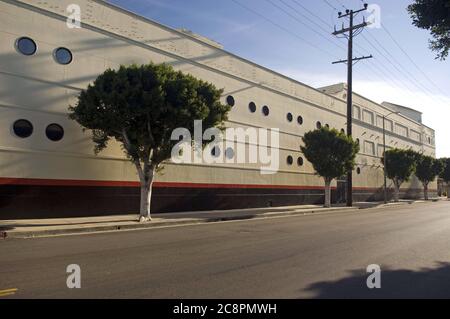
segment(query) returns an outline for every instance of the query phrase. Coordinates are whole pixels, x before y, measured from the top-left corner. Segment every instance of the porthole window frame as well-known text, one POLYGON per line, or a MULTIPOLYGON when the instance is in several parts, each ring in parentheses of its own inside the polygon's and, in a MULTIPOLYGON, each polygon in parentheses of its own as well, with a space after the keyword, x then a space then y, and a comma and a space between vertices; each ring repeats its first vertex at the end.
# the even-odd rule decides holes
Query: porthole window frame
POLYGON ((38 50, 38 46, 36 42, 31 38, 27 36, 23 36, 16 39, 15 44, 15 49, 21 54, 25 56, 32 56, 36 54, 38 50), (29 40, 34 46, 34 51, 31 53, 27 53, 23 52, 20 48, 20 41, 23 40, 29 40))
POLYGON ((300 167, 302 167, 304 165, 304 161, 303 157, 298 157, 297 161, 297 165, 300 167))
POLYGON ((51 123, 46 127, 45 132, 45 134, 48 140, 52 141, 53 142, 57 142, 61 141, 64 137, 65 135, 65 131, 62 125, 61 125, 57 123, 51 123), (50 137, 48 131, 51 126, 54 126, 59 128, 60 129, 61 129, 62 134, 60 138, 56 138, 56 139, 50 137))
POLYGON ((286 162, 288 166, 292 166, 294 162, 293 157, 290 155, 288 155, 286 159, 286 162))
POLYGON ((225 151, 225 157, 230 160, 234 158, 235 156, 235 152, 233 148, 232 147, 228 147, 225 151))
POLYGON ((250 102, 248 106, 250 113, 255 113, 257 109, 257 107, 256 103, 252 102, 250 102))
POLYGON ((321 128, 322 130, 322 126, 323 127, 321 122, 319 121, 317 121, 316 124, 316 129, 320 130, 321 128))
POLYGON ((293 114, 289 112, 288 112, 286 116, 286 118, 289 123, 293 122, 293 114))
POLYGON ((234 107, 236 103, 235 99, 232 95, 228 95, 226 99, 226 102, 228 106, 233 107, 234 107))
POLYGON ((357 167, 356 171, 357 175, 360 175, 361 173, 361 168, 359 167, 357 167))
POLYGON ((264 116, 266 117, 270 115, 270 108, 266 105, 264 105, 261 109, 261 111, 263 115, 264 116), (267 113, 266 111, 267 109, 267 113))
POLYGON ((34 127, 31 121, 22 118, 20 119, 15 120, 12 126, 12 130, 15 136, 19 138, 24 139, 28 138, 32 136, 34 132, 34 127), (22 136, 23 135, 18 134, 16 127, 16 126, 19 122, 23 122, 30 125, 31 130, 28 135, 28 133, 22 136))
POLYGON ((56 62, 57 63, 61 65, 68 65, 72 63, 74 58, 71 50, 65 47, 57 47, 53 52, 53 57, 56 62), (62 63, 60 60, 58 60, 57 54, 59 50, 66 50, 70 55, 70 61, 66 63, 62 63))
POLYGON ((219 158, 221 155, 221 150, 219 146, 214 146, 213 148, 212 146, 211 152, 211 156, 215 158, 219 158))
POLYGON ((304 119, 303 121, 303 117, 299 115, 297 118, 297 122, 299 125, 303 125, 304 119))

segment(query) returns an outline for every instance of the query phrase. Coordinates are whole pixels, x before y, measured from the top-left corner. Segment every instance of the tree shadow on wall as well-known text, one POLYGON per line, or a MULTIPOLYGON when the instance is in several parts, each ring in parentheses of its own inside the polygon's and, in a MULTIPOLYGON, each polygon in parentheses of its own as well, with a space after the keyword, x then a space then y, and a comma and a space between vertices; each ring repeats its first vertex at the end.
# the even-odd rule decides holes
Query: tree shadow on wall
POLYGON ((450 263, 446 262, 438 262, 434 268, 423 268, 416 271, 403 269, 397 270, 385 269, 381 266, 381 289, 369 289, 366 283, 368 276, 372 273, 367 273, 363 270, 354 270, 350 271, 350 276, 334 281, 319 282, 312 284, 304 290, 315 293, 313 298, 324 299, 384 299, 382 298, 395 299, 405 298, 408 299, 435 299, 450 298, 450 263))

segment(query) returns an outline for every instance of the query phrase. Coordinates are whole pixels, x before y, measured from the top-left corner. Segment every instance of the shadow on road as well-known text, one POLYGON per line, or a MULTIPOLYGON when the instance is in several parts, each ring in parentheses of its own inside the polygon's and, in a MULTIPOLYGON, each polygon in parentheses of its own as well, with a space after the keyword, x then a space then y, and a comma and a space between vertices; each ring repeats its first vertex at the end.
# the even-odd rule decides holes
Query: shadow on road
POLYGON ((444 262, 439 262, 435 268, 424 268, 417 271, 407 270, 397 270, 385 269, 381 266, 381 289, 371 289, 367 288, 366 281, 370 274, 360 270, 354 270, 350 271, 351 275, 345 278, 334 281, 321 282, 315 283, 304 289, 315 294, 313 298, 332 299, 342 299, 351 298, 357 299, 406 298, 410 299, 423 298, 450 298, 450 263, 444 262))

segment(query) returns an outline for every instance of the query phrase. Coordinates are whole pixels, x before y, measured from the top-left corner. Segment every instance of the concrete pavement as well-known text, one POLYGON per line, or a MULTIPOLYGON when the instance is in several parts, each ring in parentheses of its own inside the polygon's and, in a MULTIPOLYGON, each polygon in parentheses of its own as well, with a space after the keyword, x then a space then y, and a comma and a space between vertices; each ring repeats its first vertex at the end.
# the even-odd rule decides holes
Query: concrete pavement
POLYGON ((362 213, 353 211, 336 214, 300 215, 274 219, 257 219, 169 228, 135 232, 121 232, 33 239, 13 239, 0 242, 0 290, 17 289, 14 294, 2 298, 232 298, 417 298, 450 298, 450 201, 414 205, 406 205, 369 209, 362 213), (381 268, 381 289, 369 290, 366 285, 366 266, 377 263, 381 268), (81 268, 81 289, 68 289, 66 267, 70 264, 78 264, 81 268))
MULTIPOLYGON (((138 223, 138 215, 128 215, 76 218, 31 219, 21 220, 0 220, 0 238, 27 238, 55 236, 99 232, 138 230, 160 227, 170 227, 215 222, 236 220, 281 217, 292 215, 298 215, 324 213, 334 213, 356 209, 361 209, 377 207, 381 207, 385 204, 374 202, 363 202, 359 203, 355 203, 355 207, 351 208, 340 206, 329 208, 323 208, 322 206, 312 205, 281 207, 274 207, 246 209, 215 211, 175 213, 159 214, 154 215, 151 223, 138 223)), ((387 205, 395 205, 419 203, 423 201, 405 201, 397 203, 391 203, 387 205)))

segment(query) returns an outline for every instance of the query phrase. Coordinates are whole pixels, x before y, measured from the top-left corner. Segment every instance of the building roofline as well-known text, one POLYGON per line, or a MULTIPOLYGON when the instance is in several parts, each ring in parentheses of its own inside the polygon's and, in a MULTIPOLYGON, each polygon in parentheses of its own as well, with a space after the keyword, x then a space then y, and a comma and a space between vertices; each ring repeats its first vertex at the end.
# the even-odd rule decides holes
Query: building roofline
POLYGON ((424 113, 413 108, 405 106, 390 102, 386 101, 383 101, 382 104, 384 103, 396 106, 397 107, 403 108, 409 110, 413 111, 417 113, 423 114, 424 113))
MULTIPOLYGON (((162 28, 170 32, 176 33, 193 41, 209 47, 212 49, 217 50, 237 59, 244 62, 293 82, 299 85, 325 95, 337 101, 342 102, 342 99, 336 97, 330 94, 323 92, 316 88, 273 70, 230 52, 223 48, 217 47, 194 36, 180 31, 172 27, 163 24, 124 8, 118 5, 110 3, 104 0, 91 0, 100 4, 114 9, 143 21, 162 28)), ((372 100, 357 93, 352 92, 362 98, 379 106, 384 109, 389 110, 390 109, 372 100)), ((435 130, 427 126, 401 114, 398 115, 412 122, 425 127, 434 131, 435 130)), ((341 82, 335 84, 343 84, 344 89, 346 89, 346 84, 342 82, 341 82)), ((210 39, 215 42, 217 41, 210 39)))
MULTIPOLYGON (((353 95, 355 95, 372 103, 376 104, 382 108, 389 111, 393 110, 386 106, 372 100, 360 94, 353 91, 353 95)), ((396 115, 403 117, 408 120, 421 126, 423 126, 435 132, 436 131, 432 128, 422 123, 418 122, 413 119, 406 116, 400 113, 396 115)), ((343 83, 343 89, 340 91, 347 91, 347 88, 345 83, 341 82, 327 86, 321 87, 322 89, 328 87, 342 85, 343 83)), ((403 107, 414 111, 415 111, 421 114, 423 114, 422 112, 412 109, 413 108, 403 107)), ((387 102, 388 103, 395 105, 397 105, 398 104, 387 102)), ((399 105, 397 106, 404 107, 400 105, 399 105)), ((320 91, 323 93, 325 92, 320 91)))
MULTIPOLYGON (((104 0, 90 0, 92 1, 106 6, 114 9, 143 21, 162 28, 185 37, 193 41, 209 47, 213 49, 224 53, 232 57, 256 67, 281 77, 285 79, 293 82, 299 85, 330 97, 335 100, 342 102, 342 100, 336 97, 326 93, 322 92, 316 88, 285 75, 281 73, 268 68, 245 58, 239 56, 222 48, 213 45, 191 35, 182 32, 174 28, 155 21, 124 8, 115 4, 110 3, 104 0)), ((199 34, 199 35, 208 39, 208 38, 204 36, 199 34)), ((212 41, 216 42, 215 40, 209 39, 212 41)))

